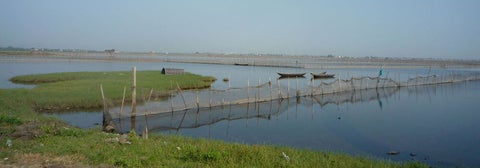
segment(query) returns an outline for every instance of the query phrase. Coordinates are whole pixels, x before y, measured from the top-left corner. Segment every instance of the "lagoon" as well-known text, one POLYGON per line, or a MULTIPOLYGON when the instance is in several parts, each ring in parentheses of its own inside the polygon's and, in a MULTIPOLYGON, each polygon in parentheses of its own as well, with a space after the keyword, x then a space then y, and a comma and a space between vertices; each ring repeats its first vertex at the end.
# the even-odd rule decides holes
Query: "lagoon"
MULTIPOLYGON (((161 114, 150 116, 148 120, 137 116, 137 124, 150 124, 153 132, 168 134, 178 134, 187 136, 218 139, 239 143, 279 145, 306 149, 349 153, 353 155, 363 155, 372 157, 399 161, 416 160, 439 166, 479 166, 480 135, 475 131, 480 129, 478 122, 480 105, 480 81, 469 81, 449 84, 407 87, 396 89, 369 90, 359 92, 311 97, 294 98, 261 103, 256 103, 229 107, 203 108, 197 111, 176 112, 172 114, 161 114), (393 150, 401 152, 397 155, 387 155, 386 153, 393 150)), ((35 87, 9 83, 8 79, 17 75, 60 72, 89 71, 124 71, 136 66, 138 70, 160 70, 164 67, 182 68, 189 72, 217 77, 218 81, 212 84, 212 89, 225 89, 229 87, 245 87, 248 81, 264 81, 277 78, 276 72, 311 72, 328 71, 343 79, 353 77, 378 75, 378 68, 358 68, 314 69, 275 67, 236 66, 230 65, 153 62, 81 61, 63 59, 56 59, 43 61, 9 60, 0 62, 0 88, 8 88, 35 87), (222 78, 229 78, 231 83, 223 82, 222 78)), ((411 77, 425 75, 442 75, 454 73, 464 73, 478 70, 417 68, 413 69, 384 67, 384 74, 404 81, 411 77)), ((101 122, 101 112, 74 112, 54 115, 74 125, 84 128, 90 128, 101 122)), ((309 79, 302 79, 299 85, 304 86, 309 84, 309 79)), ((130 122, 124 122, 122 126, 128 129, 130 122)))

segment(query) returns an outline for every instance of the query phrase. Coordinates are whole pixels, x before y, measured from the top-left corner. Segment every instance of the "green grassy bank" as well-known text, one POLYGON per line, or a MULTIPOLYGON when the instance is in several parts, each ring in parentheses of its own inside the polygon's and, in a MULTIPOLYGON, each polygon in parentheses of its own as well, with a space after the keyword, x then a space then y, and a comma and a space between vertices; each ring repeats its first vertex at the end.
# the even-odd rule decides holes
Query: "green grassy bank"
MULTIPOLYGON (((51 110, 85 109, 102 107, 100 85, 103 86, 105 97, 112 103, 117 103, 122 100, 123 94, 123 90, 126 89, 126 99, 131 100, 132 72, 117 72, 81 72, 59 73, 20 76, 12 78, 11 81, 15 83, 30 84, 37 84, 38 86, 31 90, 23 92, 26 98, 33 98, 36 100, 30 100, 34 109, 38 111, 51 110)), ((167 91, 173 89, 177 89, 177 84, 183 89, 193 89, 210 87, 209 86, 216 79, 212 77, 205 77, 189 73, 181 75, 163 75, 158 71, 142 71, 137 73, 137 101, 141 102, 147 100, 150 95, 150 90, 154 90, 153 97, 159 97, 164 96, 167 91)))
MULTIPOLYGON (((55 119, 44 117, 37 112, 47 110, 65 110, 75 108, 96 108, 101 107, 101 101, 100 84, 102 84, 106 97, 113 102, 119 101, 123 95, 123 89, 127 86, 127 96, 132 84, 132 77, 131 72, 77 72, 73 73, 61 73, 23 76, 12 78, 12 81, 20 83, 37 84, 38 86, 32 89, 0 89, 0 163, 1 167, 60 167, 64 166, 75 167, 426 167, 426 165, 415 163, 396 163, 360 157, 352 157, 347 155, 263 145, 248 145, 211 140, 186 138, 178 136, 152 135, 147 139, 139 137, 132 131, 127 137, 131 144, 122 143, 121 135, 102 133, 100 129, 84 130, 69 126, 55 119)), ((142 71, 137 73, 137 84, 139 99, 145 99, 151 89, 158 91, 158 96, 172 88, 176 88, 176 82, 182 89, 208 87, 214 79, 193 74, 179 75, 162 75, 157 71, 142 71)))

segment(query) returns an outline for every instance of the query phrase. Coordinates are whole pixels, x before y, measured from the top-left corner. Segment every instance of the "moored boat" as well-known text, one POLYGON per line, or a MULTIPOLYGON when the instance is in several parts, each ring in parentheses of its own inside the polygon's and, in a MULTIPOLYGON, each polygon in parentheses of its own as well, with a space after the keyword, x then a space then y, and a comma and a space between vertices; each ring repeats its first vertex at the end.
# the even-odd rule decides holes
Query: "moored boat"
POLYGON ((328 74, 325 72, 321 72, 323 73, 309 73, 311 74, 313 78, 334 78, 335 74, 328 74))
POLYGON ((301 77, 305 77, 303 76, 307 73, 281 73, 277 72, 278 76, 279 74, 281 78, 288 78, 301 77))
POLYGON ((249 64, 247 63, 234 63, 234 65, 239 66, 249 66, 249 64))

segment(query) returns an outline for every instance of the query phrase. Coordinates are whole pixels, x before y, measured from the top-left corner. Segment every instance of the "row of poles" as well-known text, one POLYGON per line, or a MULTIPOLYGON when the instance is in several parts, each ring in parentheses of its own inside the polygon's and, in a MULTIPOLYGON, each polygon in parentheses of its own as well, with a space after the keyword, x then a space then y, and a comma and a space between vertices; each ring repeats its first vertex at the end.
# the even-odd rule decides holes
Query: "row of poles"
MULTIPOLYGON (((245 103, 249 103, 252 101, 259 102, 277 99, 290 98, 290 80, 288 80, 287 87, 287 91, 286 96, 282 93, 279 80, 277 82, 278 97, 276 98, 273 97, 272 88, 272 84, 271 80, 264 84, 261 84, 260 79, 258 81, 258 86, 253 86, 258 88, 257 94, 254 100, 251 100, 250 95, 250 80, 247 81, 247 98, 246 102, 235 102, 238 104, 245 103), (268 84, 269 89, 270 99, 261 99, 261 87, 266 84, 268 84)), ((103 127, 104 131, 109 132, 114 132, 114 124, 111 116, 108 109, 103 90, 103 85, 100 86, 104 108, 103 117, 103 127)), ((132 70, 133 80, 133 84, 131 88, 132 97, 131 126, 135 125, 135 117, 137 112, 136 105, 136 67, 133 67, 132 70)), ((350 82, 352 86, 353 90, 355 90, 353 80, 358 78, 352 78, 349 80, 342 80, 339 78, 331 83, 326 84, 329 85, 338 82, 337 87, 335 92, 342 92, 341 80, 347 83, 350 82)), ((312 80, 311 94, 302 95, 304 96, 308 95, 325 94, 322 86, 326 83, 321 82, 319 86, 322 90, 321 93, 316 92, 315 84, 315 80, 312 80)), ((177 82, 177 89, 183 101, 184 108, 183 110, 189 109, 181 89, 177 82)), ((380 78, 384 82, 383 84, 384 86, 387 79, 382 79, 379 77, 372 78, 368 76, 367 78, 376 80, 375 88, 379 88, 380 78)), ((296 78, 296 92, 295 96, 298 97, 302 96, 301 92, 298 88, 298 78, 296 78)), ((124 89, 122 104, 119 115, 123 112, 123 109, 125 100, 126 86, 124 89)), ((198 91, 195 100, 196 107, 199 108, 201 107, 198 95, 198 91)), ((232 104, 232 102, 225 103, 225 99, 223 97, 221 105, 232 104)), ((171 111, 179 111, 174 109, 173 99, 172 98, 171 107, 171 111)), ((363 89, 362 83, 363 78, 360 78, 360 89, 363 89)), ((209 106, 212 107, 212 99, 210 98, 209 106)), ((145 131, 148 135, 148 126, 146 126, 145 131)), ((343 91, 347 91, 348 86, 345 86, 343 91)), ((396 82, 397 86, 400 86, 400 81, 396 82)), ((367 81, 365 89, 369 88, 367 81)), ((229 82, 229 88, 226 90, 231 90, 229 82)), ((151 89, 150 98, 153 91, 151 89)))
MULTIPOLYGON (((114 123, 111 115, 108 108, 104 94, 103 87, 104 86, 100 85, 101 92, 103 104, 103 124, 103 130, 106 132, 113 132, 115 129, 114 123)), ((135 125, 135 117, 137 112, 136 109, 136 66, 132 68, 133 79, 133 83, 131 88, 132 96, 132 102, 131 121, 131 125, 135 125)), ((124 89, 121 108, 119 113, 120 115, 123 111, 124 104, 125 100, 126 86, 124 89)), ((148 139, 148 126, 145 128, 146 132, 146 136, 148 139)), ((152 90, 150 94, 152 94, 152 90)))

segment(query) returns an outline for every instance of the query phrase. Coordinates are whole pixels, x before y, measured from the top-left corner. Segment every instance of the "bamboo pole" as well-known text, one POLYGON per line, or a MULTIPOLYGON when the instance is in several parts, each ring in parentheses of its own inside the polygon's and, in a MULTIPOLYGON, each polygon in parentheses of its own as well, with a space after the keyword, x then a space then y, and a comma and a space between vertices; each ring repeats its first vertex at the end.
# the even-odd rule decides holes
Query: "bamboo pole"
POLYGON ((148 127, 148 123, 145 127, 144 135, 144 139, 148 139, 149 130, 148 127))
MULTIPOLYGON (((126 86, 124 86, 124 90, 122 99, 121 108, 119 114, 119 121, 121 120, 123 111, 124 110, 124 106, 126 91, 126 86)), ((120 130, 123 130, 121 123, 122 122, 119 122, 120 130)))
MULTIPOLYGON (((169 98, 171 102, 171 111, 173 115, 174 107, 174 102, 172 96, 172 91, 169 91, 169 98)), ((170 79, 170 83, 171 85, 170 90, 173 90, 173 83, 170 79)))
POLYGON ((210 92, 209 105, 210 108, 212 108, 212 100, 213 102, 212 97, 212 92, 210 92))
POLYGON ((257 101, 260 101, 261 97, 260 92, 260 86, 261 88, 260 83, 260 77, 258 80, 258 87, 257 85, 258 90, 257 88, 258 96, 257 101))
POLYGON ((152 88, 149 95, 147 102, 150 102, 150 100, 152 96, 153 92, 153 88, 152 88))
POLYGON ((106 105, 105 98, 103 90, 103 86, 101 83, 100 87, 102 98, 104 111, 103 109, 104 113, 106 110, 106 105))
POLYGON ((248 102, 250 98, 249 97, 249 91, 250 83, 248 78, 247 80, 247 100, 248 102))
POLYGON ((136 67, 133 67, 132 70, 133 79, 132 92, 132 104, 131 121, 131 130, 135 130, 136 120, 136 67))
POLYGON ((282 98, 280 84, 280 82, 277 78, 277 86, 278 94, 278 98, 282 98))
POLYGON ((172 98, 171 97, 170 95, 171 107, 172 114, 174 110, 174 103, 172 98))
POLYGON ((195 92, 196 97, 196 101, 197 109, 199 109, 199 99, 198 92, 199 91, 195 92))
MULTIPOLYGON (((145 129, 144 134, 143 134, 145 139, 148 139, 148 118, 150 114, 150 113, 148 110, 145 114, 145 124, 146 122, 145 129)), ((149 97, 147 101, 147 103, 149 103, 151 99, 150 98, 152 97, 153 91, 153 87, 150 92, 149 97)))
POLYGON ((322 83, 321 81, 319 86, 321 90, 321 95, 325 94, 324 93, 323 86, 323 81, 322 83))
POLYGON ((145 129, 143 133, 143 137, 146 139, 148 139, 148 118, 150 114, 148 111, 144 114, 145 124, 145 129))
POLYGON ((354 84, 353 77, 353 75, 350 80, 351 86, 351 88, 352 86, 354 93, 356 89, 354 84))
POLYGON ((340 76, 337 81, 338 81, 337 92, 340 92, 341 88, 340 81, 340 76))
POLYGON ((360 88, 358 89, 362 90, 363 89, 362 86, 363 78, 361 76, 360 81, 360 88))
POLYGON ((315 80, 316 79, 312 78, 312 87, 311 94, 312 98, 314 95, 314 91, 315 87, 314 89, 315 85, 315 80))
POLYGON ((397 75, 398 86, 399 88, 401 84, 400 75, 398 72, 397 75))
POLYGON ((120 117, 121 119, 122 115, 124 109, 124 105, 126 92, 126 88, 124 85, 124 88, 122 100, 121 107, 119 115, 119 119, 120 117))
POLYGON ((298 89, 298 79, 299 78, 295 77, 296 81, 296 97, 299 97, 300 95, 300 91, 298 89))
POLYGON ((133 77, 132 93, 132 111, 131 115, 133 116, 136 115, 136 67, 133 67, 132 71, 133 77))
POLYGON ((177 88, 179 91, 184 104, 186 110, 187 106, 185 99, 183 95, 183 93, 180 87, 179 86, 178 82, 175 84, 177 84, 177 88))
POLYGON ((112 118, 109 113, 108 110, 108 108, 105 99, 103 88, 103 87, 101 83, 100 87, 103 103, 104 108, 103 113, 103 130, 106 132, 113 132, 114 130, 114 126, 112 118))
POLYGON ((272 91, 271 87, 272 83, 271 85, 271 80, 269 77, 269 91, 270 97, 270 101, 273 100, 272 91))
POLYGON ((287 80, 287 98, 291 97, 290 96, 290 80, 287 80))

